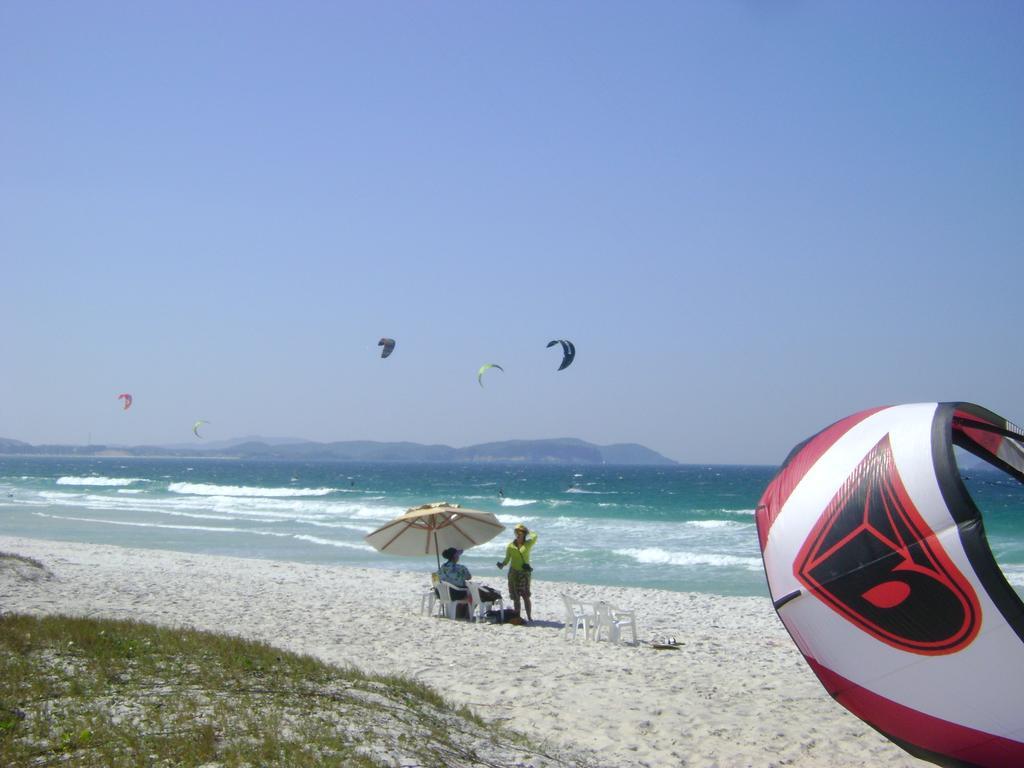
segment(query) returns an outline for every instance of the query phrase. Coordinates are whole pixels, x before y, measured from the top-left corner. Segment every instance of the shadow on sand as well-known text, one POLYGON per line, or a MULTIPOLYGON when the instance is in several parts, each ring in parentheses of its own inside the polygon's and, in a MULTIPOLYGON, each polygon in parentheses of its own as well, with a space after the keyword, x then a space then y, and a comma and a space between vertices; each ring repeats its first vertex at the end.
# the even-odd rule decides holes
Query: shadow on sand
POLYGON ((564 622, 545 620, 536 620, 529 622, 527 626, 534 627, 543 627, 559 629, 563 629, 565 626, 564 622))

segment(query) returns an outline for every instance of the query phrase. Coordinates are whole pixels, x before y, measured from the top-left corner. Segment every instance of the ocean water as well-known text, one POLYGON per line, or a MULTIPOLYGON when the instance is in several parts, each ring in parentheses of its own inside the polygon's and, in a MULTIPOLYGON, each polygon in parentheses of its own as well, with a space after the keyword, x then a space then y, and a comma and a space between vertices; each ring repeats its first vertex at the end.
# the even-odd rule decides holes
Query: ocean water
MULTIPOLYGON (((363 541, 366 534, 415 505, 443 500, 494 513, 510 529, 489 542, 465 552, 462 561, 480 581, 502 584, 503 575, 496 567, 516 523, 522 522, 541 534, 532 559, 537 579, 735 595, 768 596, 754 524, 754 507, 777 468, 764 466, 580 467, 492 464, 371 464, 181 459, 15 457, 0 459, 0 534, 245 557, 427 571, 436 567, 433 556, 411 558, 382 555, 363 541)), ((990 543, 1011 583, 1024 586, 1024 488, 999 473, 976 470, 964 474, 972 493, 984 513, 990 543)))

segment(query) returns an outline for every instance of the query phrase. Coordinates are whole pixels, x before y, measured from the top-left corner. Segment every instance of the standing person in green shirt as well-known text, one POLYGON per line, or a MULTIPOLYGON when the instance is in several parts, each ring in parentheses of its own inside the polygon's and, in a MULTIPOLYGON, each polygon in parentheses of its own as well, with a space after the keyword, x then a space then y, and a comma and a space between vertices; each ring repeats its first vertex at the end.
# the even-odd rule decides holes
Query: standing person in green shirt
POLYGON ((497 562, 497 568, 502 569, 506 564, 510 565, 508 576, 508 588, 513 601, 516 614, 520 615, 520 602, 524 602, 527 622, 532 621, 531 588, 532 567, 529 562, 531 551, 538 538, 538 534, 530 531, 524 524, 520 523, 514 528, 515 538, 507 547, 504 561, 497 562))

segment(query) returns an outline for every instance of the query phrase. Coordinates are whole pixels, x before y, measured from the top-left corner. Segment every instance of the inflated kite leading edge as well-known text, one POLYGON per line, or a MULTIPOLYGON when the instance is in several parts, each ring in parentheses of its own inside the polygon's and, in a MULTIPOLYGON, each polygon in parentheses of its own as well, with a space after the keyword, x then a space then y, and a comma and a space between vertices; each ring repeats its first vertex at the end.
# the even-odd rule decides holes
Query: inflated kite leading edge
POLYGON ((500 365, 493 363, 488 363, 481 366, 478 370, 477 375, 478 382, 482 388, 483 386, 483 377, 484 373, 493 368, 503 372, 505 371, 500 365))
POLYGON ((548 342, 546 346, 548 349, 560 343, 563 353, 563 358, 558 370, 560 371, 565 369, 573 362, 575 355, 575 346, 572 341, 561 339, 556 339, 548 342))
POLYGON ((755 514, 767 580, 776 610, 804 657, 830 694, 849 710, 915 756, 946 765, 1004 766, 1024 764, 1024 604, 1001 572, 988 545, 981 515, 959 475, 953 449, 957 445, 1024 483, 1024 432, 989 410, 969 403, 925 403, 880 408, 853 414, 796 446, 764 493, 755 514))

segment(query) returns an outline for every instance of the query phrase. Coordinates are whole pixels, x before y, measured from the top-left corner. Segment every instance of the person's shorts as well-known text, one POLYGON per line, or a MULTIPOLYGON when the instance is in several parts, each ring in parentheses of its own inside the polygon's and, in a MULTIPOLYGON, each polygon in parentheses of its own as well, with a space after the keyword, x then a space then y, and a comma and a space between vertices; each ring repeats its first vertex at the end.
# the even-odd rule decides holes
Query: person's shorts
POLYGON ((516 596, 528 598, 531 596, 531 574, 526 572, 513 569, 508 572, 508 586, 510 595, 513 600, 516 596))

